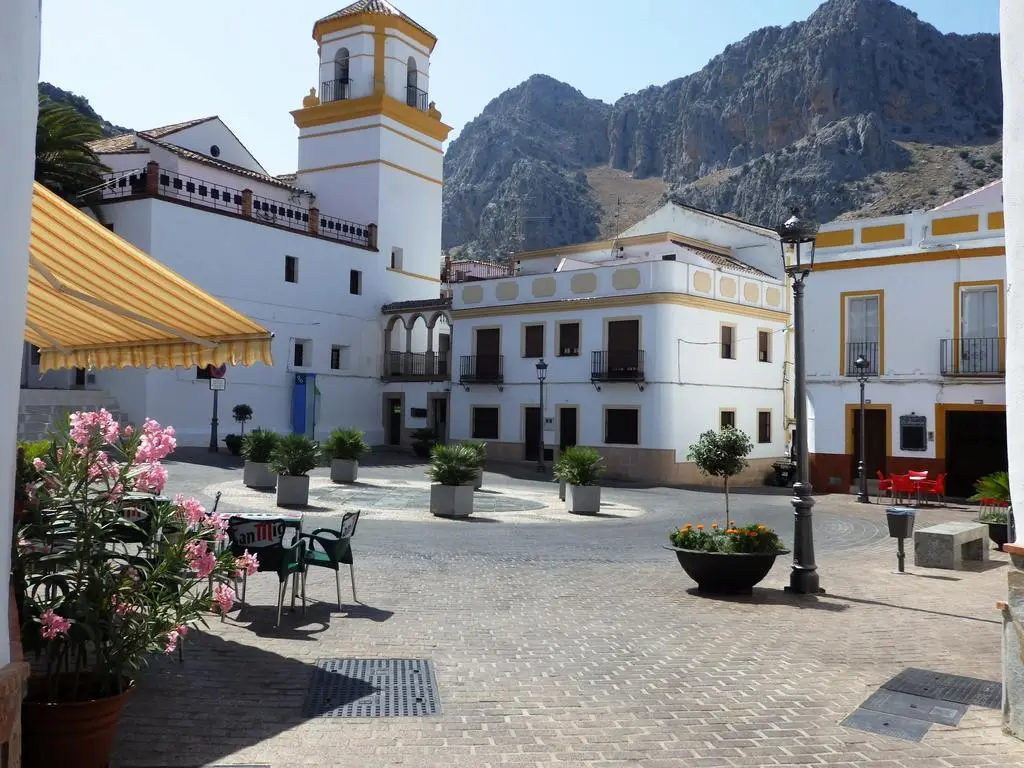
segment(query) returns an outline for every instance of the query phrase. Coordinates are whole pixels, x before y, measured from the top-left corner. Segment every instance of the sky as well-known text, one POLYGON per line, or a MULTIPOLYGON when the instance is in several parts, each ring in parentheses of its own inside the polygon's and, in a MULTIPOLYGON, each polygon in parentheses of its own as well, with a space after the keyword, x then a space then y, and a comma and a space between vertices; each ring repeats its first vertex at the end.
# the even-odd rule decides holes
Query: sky
MULTIPOLYGON (((43 0, 41 79, 86 97, 101 116, 114 123, 138 130, 218 114, 271 174, 293 172, 296 164, 297 132, 289 112, 300 107, 302 98, 318 81, 317 47, 311 36, 314 21, 347 5, 346 0, 43 0)), ((759 28, 805 19, 820 3, 816 0, 433 0, 391 0, 395 5, 439 38, 430 67, 430 97, 454 130, 451 138, 495 96, 538 72, 574 85, 587 96, 613 103, 618 97, 698 71, 723 48, 759 28)), ((944 33, 998 32, 998 0, 901 0, 903 4, 944 33)))

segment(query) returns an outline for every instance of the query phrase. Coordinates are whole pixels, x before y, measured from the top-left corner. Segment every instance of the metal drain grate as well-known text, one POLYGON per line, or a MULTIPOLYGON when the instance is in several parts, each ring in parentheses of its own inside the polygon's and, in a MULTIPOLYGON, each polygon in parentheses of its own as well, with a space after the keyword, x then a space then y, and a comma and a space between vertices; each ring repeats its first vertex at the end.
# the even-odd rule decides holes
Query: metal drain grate
POLYGON ((427 716, 440 714, 440 704, 434 672, 430 661, 419 659, 327 659, 318 661, 314 670, 304 709, 305 717, 370 717, 427 716))
POLYGON ((883 685, 883 689, 949 702, 998 709, 1002 707, 1002 683, 968 677, 935 672, 916 668, 907 668, 883 685))

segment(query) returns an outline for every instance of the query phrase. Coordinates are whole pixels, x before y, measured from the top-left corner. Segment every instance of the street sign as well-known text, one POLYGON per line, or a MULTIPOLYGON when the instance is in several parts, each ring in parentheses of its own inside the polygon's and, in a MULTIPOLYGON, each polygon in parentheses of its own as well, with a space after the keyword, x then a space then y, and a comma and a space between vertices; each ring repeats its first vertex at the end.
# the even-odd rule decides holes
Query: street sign
POLYGON ((215 391, 222 391, 226 389, 226 379, 220 378, 211 378, 209 381, 209 386, 210 390, 215 391))

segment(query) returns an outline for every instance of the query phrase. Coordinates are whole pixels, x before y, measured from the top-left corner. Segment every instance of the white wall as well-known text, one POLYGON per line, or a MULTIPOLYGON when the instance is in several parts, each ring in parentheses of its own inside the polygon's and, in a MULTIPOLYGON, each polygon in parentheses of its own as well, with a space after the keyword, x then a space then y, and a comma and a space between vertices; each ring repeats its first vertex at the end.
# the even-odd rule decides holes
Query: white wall
POLYGON ((267 174, 266 170, 246 148, 219 117, 165 136, 162 140, 212 157, 211 148, 214 144, 219 148, 220 154, 216 159, 260 173, 267 174))
POLYGON ((349 54, 350 99, 362 98, 372 94, 374 85, 374 48, 373 27, 363 25, 326 36, 322 41, 320 48, 320 58, 319 79, 316 85, 319 94, 323 83, 335 79, 335 58, 340 48, 348 48, 349 54))

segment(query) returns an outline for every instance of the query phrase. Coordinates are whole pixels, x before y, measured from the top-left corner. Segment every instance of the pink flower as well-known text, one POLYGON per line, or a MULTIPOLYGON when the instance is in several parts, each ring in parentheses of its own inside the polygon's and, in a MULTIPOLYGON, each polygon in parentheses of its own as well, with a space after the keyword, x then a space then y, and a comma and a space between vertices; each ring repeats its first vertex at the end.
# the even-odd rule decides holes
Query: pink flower
POLYGON ((133 426, 129 424, 125 426, 122 430, 122 435, 126 437, 131 436, 134 432, 133 426))
POLYGON ((26 496, 27 501, 31 503, 35 503, 38 499, 38 494, 37 489, 34 484, 30 483, 26 483, 24 487, 24 491, 26 496))
POLYGON ((167 636, 167 642, 164 649, 164 654, 170 654, 176 649, 180 636, 179 632, 176 630, 171 630, 167 636))
POLYGON ((243 574, 253 575, 257 573, 259 561, 256 555, 251 553, 246 549, 242 556, 237 557, 234 562, 235 568, 235 576, 240 578, 243 574))
POLYGON ((87 474, 90 481, 103 477, 110 479, 116 479, 120 474, 120 466, 115 462, 111 461, 109 457, 105 451, 98 451, 87 470, 87 474))
POLYGON ((122 617, 131 612, 134 612, 135 608, 130 603, 118 601, 116 597, 111 597, 111 604, 116 615, 122 617))
POLYGON ((234 603, 236 595, 235 590, 230 586, 223 584, 217 584, 213 590, 213 599, 216 605, 212 608, 226 614, 232 607, 234 603))
POLYGON ((108 497, 109 501, 114 502, 121 498, 124 492, 124 487, 122 483, 117 483, 109 490, 108 497))
POLYGON ((216 566, 216 557, 214 553, 209 550, 205 542, 199 541, 193 541, 186 545, 185 555, 189 562, 189 568, 200 578, 206 578, 212 573, 216 566))
POLYGON ((206 510, 194 497, 185 498, 183 494, 179 494, 175 496, 174 505, 184 517, 188 525, 189 529, 195 529, 205 522, 206 516, 206 510))
POLYGON ((152 419, 146 419, 142 429, 142 435, 134 461, 135 464, 141 464, 155 462, 164 458, 174 450, 176 446, 175 432, 173 427, 162 428, 159 423, 152 419))
POLYGON ((72 414, 70 418, 70 437, 80 446, 87 446, 93 437, 98 435, 102 437, 104 443, 112 443, 118 439, 120 429, 118 424, 105 408, 97 412, 84 412, 80 411, 72 414))
POLYGON ((46 466, 45 462, 39 457, 33 459, 32 463, 34 468, 38 471, 42 471, 46 466))
POLYGON ((158 494, 161 492, 168 478, 168 474, 166 469, 158 463, 150 463, 142 468, 142 472, 136 476, 135 483, 135 488, 138 490, 147 491, 158 494))
POLYGON ((207 522, 214 530, 214 541, 221 542, 227 541, 228 537, 227 532, 228 522, 228 518, 223 515, 211 513, 207 515, 207 522))
POLYGON ((64 634, 70 629, 71 623, 68 619, 56 615, 52 609, 48 609, 40 615, 41 629, 41 634, 44 639, 54 639, 60 635, 64 634))

